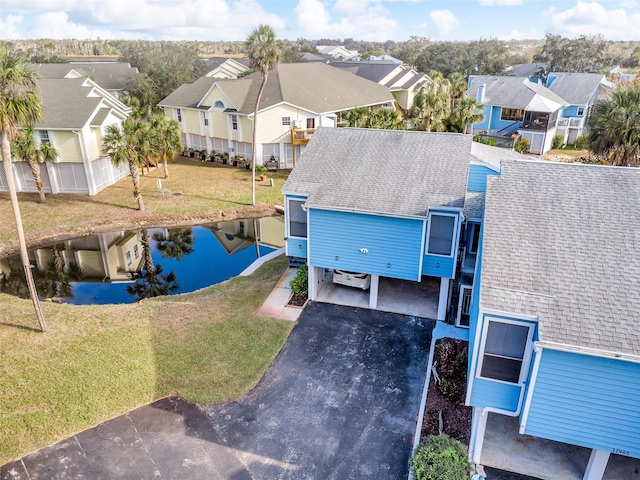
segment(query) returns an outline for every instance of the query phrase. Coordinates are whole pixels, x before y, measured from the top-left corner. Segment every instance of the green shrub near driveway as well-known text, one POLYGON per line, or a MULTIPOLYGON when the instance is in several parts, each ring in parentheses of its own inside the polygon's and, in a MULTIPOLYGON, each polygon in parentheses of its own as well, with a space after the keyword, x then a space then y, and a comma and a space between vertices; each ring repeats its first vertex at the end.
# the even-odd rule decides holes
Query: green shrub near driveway
POLYGON ((530 147, 530 143, 527 139, 521 138, 515 142, 514 148, 518 153, 524 154, 529 153, 530 147))
POLYGON ((294 278, 290 282, 290 284, 293 294, 298 297, 308 297, 308 267, 304 265, 299 267, 294 278))
POLYGON ((427 437, 421 443, 410 461, 410 466, 415 480, 468 480, 470 472, 470 464, 465 446, 460 442, 445 435, 433 435, 427 437))

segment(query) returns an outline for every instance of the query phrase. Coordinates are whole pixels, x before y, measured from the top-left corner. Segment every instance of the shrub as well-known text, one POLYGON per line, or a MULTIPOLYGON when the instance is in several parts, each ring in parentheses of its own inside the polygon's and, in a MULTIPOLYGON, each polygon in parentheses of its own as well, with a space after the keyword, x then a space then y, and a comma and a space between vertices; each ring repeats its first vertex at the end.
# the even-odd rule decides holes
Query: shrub
POLYGON ((530 148, 530 143, 527 139, 521 138, 515 142, 514 149, 518 152, 522 154, 525 154, 529 152, 530 148))
POLYGON ((297 272, 294 278, 290 282, 291 289, 294 295, 300 297, 308 297, 308 266, 304 265, 299 267, 297 272))
POLYGON ((465 392, 465 382, 467 370, 468 356, 468 349, 464 341, 458 340, 441 340, 438 345, 438 372, 440 376, 440 381, 438 388, 442 396, 455 403, 462 403, 465 392))
POLYGON ((267 168, 263 165, 259 164, 257 164, 255 168, 256 173, 261 174, 263 174, 267 172, 267 168))
POLYGON ((574 145, 576 149, 588 149, 589 147, 588 135, 587 134, 583 134, 583 135, 578 136, 575 141, 574 145))
POLYGON ((445 435, 434 435, 426 437, 416 451, 410 462, 410 466, 415 480, 468 480, 470 471, 470 465, 464 445, 460 442, 445 435))
POLYGON ((493 138, 487 137, 488 138, 484 138, 479 134, 475 134, 473 137, 473 141, 480 143, 487 144, 485 145, 495 146, 497 145, 497 141, 493 138))
POLYGON ((552 144, 552 149, 558 149, 562 146, 563 140, 564 139, 562 135, 556 135, 553 137, 552 144))

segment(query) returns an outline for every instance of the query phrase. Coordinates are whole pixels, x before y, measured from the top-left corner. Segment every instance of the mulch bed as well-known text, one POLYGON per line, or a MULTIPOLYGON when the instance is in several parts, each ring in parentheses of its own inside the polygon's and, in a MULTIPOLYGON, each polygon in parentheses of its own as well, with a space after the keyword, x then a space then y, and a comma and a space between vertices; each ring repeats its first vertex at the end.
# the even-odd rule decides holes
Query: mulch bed
MULTIPOLYGON (((459 402, 453 402, 441 394, 436 383, 435 377, 432 372, 424 413, 424 417, 421 432, 421 437, 439 434, 439 412, 442 411, 442 432, 460 441, 468 446, 470 436, 472 408, 464 405, 464 398, 459 402)), ((466 373, 455 380, 462 392, 466 392, 466 373)), ((439 348, 443 341, 450 341, 447 339, 441 339, 436 344, 436 349, 434 357, 434 364, 437 359, 439 366, 441 363, 439 356, 439 348)), ((437 372, 441 375, 440 368, 436 367, 437 372)), ((468 342, 461 342, 466 346, 468 342)))
POLYGON ((305 296, 292 295, 289 300, 287 304, 288 306, 303 307, 307 301, 309 297, 305 296))

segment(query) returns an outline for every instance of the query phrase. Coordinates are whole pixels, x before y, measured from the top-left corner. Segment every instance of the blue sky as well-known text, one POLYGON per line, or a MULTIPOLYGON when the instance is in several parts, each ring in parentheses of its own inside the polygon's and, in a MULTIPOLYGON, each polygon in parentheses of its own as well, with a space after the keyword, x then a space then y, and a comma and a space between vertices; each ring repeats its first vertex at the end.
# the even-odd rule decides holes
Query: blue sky
POLYGON ((103 38, 164 40, 243 40, 253 27, 265 22, 275 28, 278 38, 350 38, 375 41, 406 40, 411 36, 427 37, 433 40, 469 40, 481 38, 518 39, 542 38, 548 32, 570 37, 600 33, 610 40, 640 40, 640 0, 453 0, 445 1, 423 0, 101 0, 2 0, 0 12, 0 39, 65 38, 90 39, 103 38))

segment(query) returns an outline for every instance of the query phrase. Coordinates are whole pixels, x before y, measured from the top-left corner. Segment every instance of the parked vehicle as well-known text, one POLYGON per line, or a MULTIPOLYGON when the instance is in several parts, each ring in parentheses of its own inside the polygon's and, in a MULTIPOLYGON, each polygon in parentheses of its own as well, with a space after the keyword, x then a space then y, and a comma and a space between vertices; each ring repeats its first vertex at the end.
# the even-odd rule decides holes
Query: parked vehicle
POLYGON ((361 273, 338 270, 334 270, 333 277, 333 284, 338 286, 338 284, 366 290, 370 289, 371 279, 371 275, 361 273))

